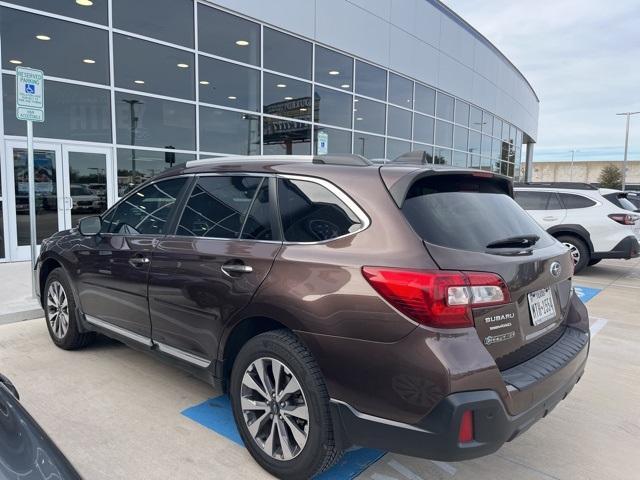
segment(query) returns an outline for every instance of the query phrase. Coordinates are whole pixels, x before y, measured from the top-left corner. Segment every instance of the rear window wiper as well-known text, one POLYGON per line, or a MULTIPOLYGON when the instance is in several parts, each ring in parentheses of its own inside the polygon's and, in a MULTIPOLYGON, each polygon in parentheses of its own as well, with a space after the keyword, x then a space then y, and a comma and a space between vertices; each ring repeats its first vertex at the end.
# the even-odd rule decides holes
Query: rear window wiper
POLYGON ((538 235, 533 234, 529 235, 523 235, 510 237, 494 241, 486 245, 486 248, 527 248, 533 246, 540 238, 538 235))

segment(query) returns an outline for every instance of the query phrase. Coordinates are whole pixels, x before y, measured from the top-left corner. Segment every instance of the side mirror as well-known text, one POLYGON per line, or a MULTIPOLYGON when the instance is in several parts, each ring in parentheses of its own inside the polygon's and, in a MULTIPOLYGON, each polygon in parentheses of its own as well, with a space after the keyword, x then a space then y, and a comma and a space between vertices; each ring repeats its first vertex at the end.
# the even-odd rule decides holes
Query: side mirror
POLYGON ((87 236, 94 236, 100 233, 102 226, 102 221, 100 216, 91 216, 80 219, 78 226, 79 231, 82 235, 87 236))

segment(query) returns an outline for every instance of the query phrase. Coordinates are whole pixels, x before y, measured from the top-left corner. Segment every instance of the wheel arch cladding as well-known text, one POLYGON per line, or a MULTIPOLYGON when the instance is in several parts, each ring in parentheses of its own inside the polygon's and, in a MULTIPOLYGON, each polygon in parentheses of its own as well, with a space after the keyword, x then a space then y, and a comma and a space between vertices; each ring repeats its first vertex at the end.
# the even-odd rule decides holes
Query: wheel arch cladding
POLYGON ((573 236, 577 237, 585 243, 591 254, 595 250, 591 241, 589 232, 581 225, 568 224, 566 225, 559 225, 551 227, 546 231, 551 235, 555 237, 564 235, 573 236))
POLYGON ((42 264, 40 268, 39 277, 39 284, 41 303, 44 309, 44 290, 46 281, 51 272, 58 268, 64 268, 60 261, 52 257, 48 257, 42 264))

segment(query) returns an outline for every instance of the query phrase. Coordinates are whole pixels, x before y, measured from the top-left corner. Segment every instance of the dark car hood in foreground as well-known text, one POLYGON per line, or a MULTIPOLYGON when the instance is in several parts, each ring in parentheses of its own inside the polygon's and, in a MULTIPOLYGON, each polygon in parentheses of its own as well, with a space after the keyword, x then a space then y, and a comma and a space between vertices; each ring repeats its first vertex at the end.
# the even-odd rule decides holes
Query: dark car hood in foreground
POLYGON ((81 478, 67 459, 6 386, 4 382, 0 381, 0 480, 73 480, 81 478))

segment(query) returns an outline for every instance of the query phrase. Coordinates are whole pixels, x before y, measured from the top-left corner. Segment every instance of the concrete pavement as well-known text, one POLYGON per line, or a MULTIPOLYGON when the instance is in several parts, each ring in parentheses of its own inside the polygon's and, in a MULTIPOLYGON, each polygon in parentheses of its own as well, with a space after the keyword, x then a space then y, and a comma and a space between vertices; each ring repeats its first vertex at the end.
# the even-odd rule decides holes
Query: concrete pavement
POLYGON ((31 262, 15 262, 13 263, 0 263, 0 325, 13 322, 38 318, 42 316, 43 312, 37 300, 33 298, 32 294, 31 271, 31 262))

